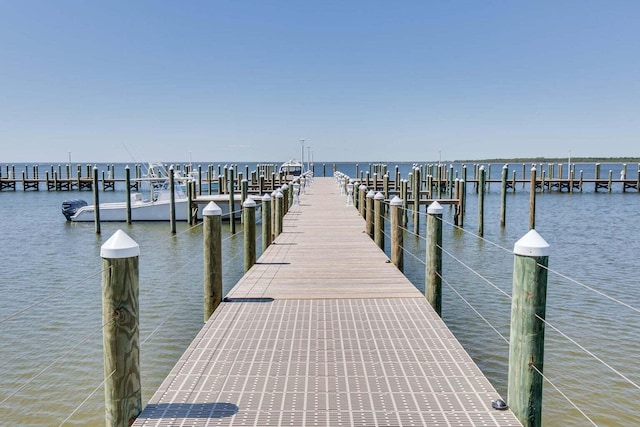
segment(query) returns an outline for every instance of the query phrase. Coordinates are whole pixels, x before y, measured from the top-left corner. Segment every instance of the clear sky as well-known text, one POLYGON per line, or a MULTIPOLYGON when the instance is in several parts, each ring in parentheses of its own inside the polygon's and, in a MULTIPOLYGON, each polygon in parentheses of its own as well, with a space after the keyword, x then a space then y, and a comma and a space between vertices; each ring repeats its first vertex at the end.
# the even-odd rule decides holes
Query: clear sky
POLYGON ((306 157, 312 150, 314 161, 418 161, 537 156, 640 156, 640 1, 543 0, 517 1, 453 0, 389 1, 365 0, 215 0, 205 1, 173 0, 0 0, 0 163, 25 161, 64 162, 70 153, 74 162, 178 161, 279 161, 300 156, 303 138, 306 157))

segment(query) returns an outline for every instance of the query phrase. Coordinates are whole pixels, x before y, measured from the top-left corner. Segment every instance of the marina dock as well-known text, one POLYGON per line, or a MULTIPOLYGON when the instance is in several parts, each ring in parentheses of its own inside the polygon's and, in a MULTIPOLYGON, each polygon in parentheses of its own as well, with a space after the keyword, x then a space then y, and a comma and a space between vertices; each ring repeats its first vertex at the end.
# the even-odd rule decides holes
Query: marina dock
POLYGON ((283 231, 229 293, 186 350, 133 425, 142 426, 513 426, 521 425, 510 410, 499 411, 492 408, 492 402, 500 398, 496 391, 423 296, 365 233, 365 222, 353 206, 347 206, 333 178, 315 178, 313 184, 285 216, 283 231))

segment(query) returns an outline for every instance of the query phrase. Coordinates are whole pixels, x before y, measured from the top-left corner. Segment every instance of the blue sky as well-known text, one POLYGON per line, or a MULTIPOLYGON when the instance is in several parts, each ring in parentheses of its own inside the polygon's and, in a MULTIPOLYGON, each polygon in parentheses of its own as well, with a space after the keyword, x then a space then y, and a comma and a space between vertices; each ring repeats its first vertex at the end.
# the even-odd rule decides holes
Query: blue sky
POLYGON ((537 156, 612 156, 640 156, 640 1, 394 1, 194 1, 0 0, 0 163, 24 161, 64 162, 71 151, 73 162, 184 161, 278 161, 300 156, 302 138, 316 162, 341 161, 418 161, 537 156))

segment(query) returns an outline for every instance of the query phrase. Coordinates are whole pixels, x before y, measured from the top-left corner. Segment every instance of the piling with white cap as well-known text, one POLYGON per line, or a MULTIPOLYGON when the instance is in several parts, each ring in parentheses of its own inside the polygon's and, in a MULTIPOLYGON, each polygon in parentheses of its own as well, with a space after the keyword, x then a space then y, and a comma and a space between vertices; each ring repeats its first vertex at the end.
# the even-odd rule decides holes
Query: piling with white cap
POLYGON ((377 192, 374 197, 374 240, 380 249, 384 251, 385 242, 384 229, 384 203, 385 197, 381 192, 377 192))
POLYGON ((396 267, 401 271, 403 271, 403 240, 402 217, 402 208, 403 202, 397 195, 390 201, 391 211, 391 260, 396 267))
POLYGON ((222 253, 221 224, 222 210, 216 203, 210 202, 203 211, 203 225, 204 281, 204 321, 206 322, 218 306, 222 300, 222 253))
POLYGON ((526 426, 540 426, 542 422, 542 406, 543 372, 545 317, 549 245, 535 230, 531 230, 514 244, 514 262, 509 354, 508 390, 507 403, 518 419, 526 426))
POLYGON ((262 251, 264 252, 271 243, 272 239, 272 232, 271 227, 272 223, 271 216, 271 197, 269 194, 265 194, 262 198, 261 209, 262 233, 262 251))
POLYGON ((375 193, 373 190, 369 190, 369 191, 366 195, 366 206, 365 229, 367 234, 373 239, 374 237, 374 201, 375 193))
POLYGON ((102 310, 105 392, 105 425, 130 425, 142 410, 141 397, 139 323, 139 267, 138 263, 140 251, 138 244, 122 231, 118 230, 101 246, 102 270, 102 310))
POLYGON ((244 269, 246 273, 256 262, 256 224, 255 217, 256 203, 252 198, 248 198, 243 204, 243 211, 244 225, 243 229, 244 239, 244 269))
POLYGON ((427 207, 427 246, 426 250, 425 295, 426 299, 438 314, 441 315, 442 285, 442 218, 444 209, 436 200, 427 207))

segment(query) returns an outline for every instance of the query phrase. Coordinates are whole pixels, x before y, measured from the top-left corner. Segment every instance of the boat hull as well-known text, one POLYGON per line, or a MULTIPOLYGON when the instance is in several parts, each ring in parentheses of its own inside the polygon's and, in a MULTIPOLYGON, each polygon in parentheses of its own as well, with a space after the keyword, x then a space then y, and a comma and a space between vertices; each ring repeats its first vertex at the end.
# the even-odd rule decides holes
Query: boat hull
MULTIPOLYGON (((132 221, 170 221, 170 201, 163 201, 132 203, 131 208, 131 217, 132 221)), ((122 222, 126 221, 126 202, 100 203, 100 222, 122 222)), ((202 196, 199 198, 197 218, 202 218, 202 211, 208 202, 212 201, 216 203, 222 211, 222 218, 228 220, 229 216, 229 195, 213 195, 211 196, 202 196)), ((77 222, 93 222, 95 218, 94 205, 88 205, 78 209, 75 214, 70 217, 68 221, 77 222)), ((188 200, 184 199, 175 200, 175 213, 176 221, 188 221, 188 200)), ((236 219, 240 218, 240 196, 236 194, 234 206, 234 216, 236 219)), ((250 197, 258 203, 260 202, 260 197, 250 197)))

